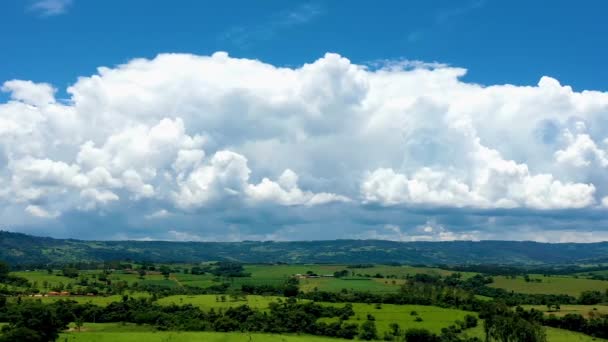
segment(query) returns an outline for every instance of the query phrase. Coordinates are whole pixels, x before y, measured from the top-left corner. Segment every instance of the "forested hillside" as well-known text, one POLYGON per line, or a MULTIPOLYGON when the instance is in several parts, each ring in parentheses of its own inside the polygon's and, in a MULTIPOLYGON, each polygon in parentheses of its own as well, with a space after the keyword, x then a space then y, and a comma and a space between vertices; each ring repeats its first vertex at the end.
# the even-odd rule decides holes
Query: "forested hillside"
POLYGON ((533 242, 491 241, 472 242, 468 241, 438 242, 402 242, 375 240, 341 240, 319 241, 269 242, 248 241, 242 242, 178 242, 156 241, 87 241, 67 239, 55 239, 8 232, 0 232, 0 258, 14 264, 82 262, 132 259, 158 262, 181 261, 186 262, 220 260, 233 260, 249 263, 280 262, 293 263, 385 263, 432 264, 552 264, 595 263, 608 261, 608 243, 578 244, 574 243, 550 244, 533 242))

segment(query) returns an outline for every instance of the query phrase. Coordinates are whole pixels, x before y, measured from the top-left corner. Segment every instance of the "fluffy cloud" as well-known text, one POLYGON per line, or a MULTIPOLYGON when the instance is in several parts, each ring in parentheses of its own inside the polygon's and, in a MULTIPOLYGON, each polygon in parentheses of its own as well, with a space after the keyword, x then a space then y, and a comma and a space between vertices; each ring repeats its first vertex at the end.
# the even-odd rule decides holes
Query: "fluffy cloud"
MULTIPOLYGON (((125 230, 136 224, 154 231, 156 222, 171 222, 174 239, 205 235, 212 227, 244 227, 249 221, 254 231, 235 231, 231 236, 280 236, 301 232, 293 224, 309 227, 302 231, 305 238, 327 224, 330 237, 356 236, 366 231, 377 231, 379 236, 399 233, 394 229, 377 229, 378 224, 412 234, 426 221, 434 222, 431 213, 417 221, 397 224, 375 222, 387 213, 412 210, 448 210, 453 217, 471 218, 480 212, 501 211, 502 215, 524 211, 534 219, 518 224, 541 231, 540 216, 574 210, 582 217, 599 217, 608 197, 608 146, 608 94, 596 91, 578 92, 550 77, 542 77, 536 86, 493 85, 483 86, 461 81, 467 70, 440 64, 388 62, 372 66, 356 65, 340 55, 330 54, 297 68, 278 67, 255 60, 233 58, 220 51, 210 56, 162 54, 153 59, 136 59, 118 67, 100 67, 97 74, 80 78, 67 89, 69 100, 57 101, 54 87, 48 84, 17 80, 5 81, 1 90, 10 94, 10 100, 0 105, 0 180, 5 222, 13 222, 16 215, 54 222, 61 227, 70 226, 77 217, 95 217, 101 225, 120 219, 125 230), (374 219, 367 218, 370 205, 378 210, 374 219), (340 210, 362 221, 340 218, 340 210), (204 216, 209 224, 196 226, 204 216)), ((492 222, 478 226, 475 235, 455 229, 444 221, 433 240, 486 237, 492 229, 499 237, 501 227, 492 222)), ((39 222, 23 220, 22 231, 39 222)), ((156 236, 167 237, 166 229, 156 236)))
POLYGON ((254 200, 275 202, 284 205, 317 205, 332 202, 346 202, 350 201, 347 197, 330 193, 313 193, 309 191, 302 191, 298 186, 298 176, 291 170, 287 168, 280 176, 277 182, 274 182, 265 177, 258 185, 248 185, 247 194, 254 200))

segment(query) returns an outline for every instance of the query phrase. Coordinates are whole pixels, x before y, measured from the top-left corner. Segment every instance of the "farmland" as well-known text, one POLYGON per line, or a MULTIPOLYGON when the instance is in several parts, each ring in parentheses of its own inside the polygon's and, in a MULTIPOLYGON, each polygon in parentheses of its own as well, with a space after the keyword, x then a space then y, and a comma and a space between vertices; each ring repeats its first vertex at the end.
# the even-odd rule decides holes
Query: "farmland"
MULTIPOLYGON (((65 300, 73 301, 73 305, 87 305, 99 308, 79 329, 74 326, 61 334, 61 340, 72 341, 239 341, 243 339, 254 341, 329 341, 343 333, 363 340, 364 326, 373 326, 372 337, 377 339, 402 340, 406 331, 419 329, 440 336, 451 330, 465 340, 471 337, 484 337, 479 313, 474 310, 480 305, 493 305, 497 299, 518 303, 525 310, 537 310, 558 317, 551 324, 559 324, 559 319, 569 314, 579 315, 585 320, 600 319, 608 314, 608 306, 602 304, 584 305, 577 300, 586 291, 597 291, 591 298, 603 298, 608 281, 588 279, 584 274, 567 274, 544 276, 538 274, 492 275, 472 271, 460 272, 434 267, 398 265, 349 264, 258 264, 218 263, 174 264, 132 263, 113 263, 113 268, 71 270, 63 268, 12 271, 11 276, 24 279, 18 287, 8 284, 0 287, 4 291, 16 291, 26 295, 8 297, 7 304, 16 306, 39 302, 48 305, 64 305, 65 300), (249 330, 252 323, 244 318, 240 320, 229 319, 220 326, 222 316, 244 313, 269 322, 286 319, 290 310, 305 310, 295 315, 317 315, 309 322, 314 328, 297 327, 301 320, 293 321, 291 330, 282 330, 272 323, 249 330), (202 321, 183 326, 163 312, 189 311, 181 320, 188 320, 189 315, 198 315, 202 321), (135 311, 127 316, 119 316, 126 310, 135 311), (505 289, 500 293, 482 289, 505 289), (99 320, 107 323, 92 323, 90 319, 99 320), (552 303, 561 303, 558 309, 552 303), (323 308, 333 308, 325 313, 323 308)), ((547 341, 591 341, 591 336, 546 325, 547 341)))

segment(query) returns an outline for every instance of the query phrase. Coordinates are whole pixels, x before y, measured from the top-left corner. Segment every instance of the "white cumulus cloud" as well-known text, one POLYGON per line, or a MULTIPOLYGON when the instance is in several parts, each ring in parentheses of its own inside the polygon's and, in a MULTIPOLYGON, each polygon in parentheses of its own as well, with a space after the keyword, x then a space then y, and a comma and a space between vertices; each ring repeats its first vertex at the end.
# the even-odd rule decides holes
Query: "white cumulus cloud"
MULTIPOLYGON (((7 80, 1 87, 11 98, 0 105, 0 200, 6 209, 0 217, 14 223, 16 214, 61 221, 64 214, 73 212, 102 213, 111 218, 113 211, 129 208, 129 218, 153 224, 155 216, 174 221, 175 232, 190 231, 193 220, 182 219, 206 210, 229 212, 235 208, 275 208, 266 218, 279 220, 276 226, 286 230, 281 214, 293 209, 343 206, 356 211, 374 203, 383 208, 419 207, 491 210, 605 210, 608 193, 608 148, 608 92, 575 90, 550 77, 542 77, 536 85, 480 85, 462 81, 466 69, 441 64, 382 62, 369 66, 356 64, 342 56, 331 53, 298 67, 279 67, 256 60, 230 57, 226 52, 218 52, 208 57, 188 54, 162 54, 150 59, 134 59, 123 65, 99 68, 96 74, 81 77, 67 89, 68 99, 57 102, 53 85, 23 80, 7 80)), ((228 220, 246 221, 255 217, 242 218, 232 212, 228 220)), ((251 236, 272 236, 273 232, 247 232, 251 236)), ((231 225, 218 217, 215 226, 231 225)))

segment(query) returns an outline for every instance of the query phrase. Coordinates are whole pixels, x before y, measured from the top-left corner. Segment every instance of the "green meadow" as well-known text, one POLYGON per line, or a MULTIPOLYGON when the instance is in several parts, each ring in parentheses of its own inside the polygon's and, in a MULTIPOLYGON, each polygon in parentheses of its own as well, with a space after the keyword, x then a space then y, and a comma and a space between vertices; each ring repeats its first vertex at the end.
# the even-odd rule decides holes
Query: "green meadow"
POLYGON ((245 305, 258 309, 267 309, 270 303, 285 300, 284 296, 282 297, 250 295, 237 297, 229 295, 175 295, 162 298, 157 301, 161 305, 169 305, 174 304, 178 305, 189 304, 196 306, 204 310, 208 310, 212 309, 216 310, 245 305))
MULTIPOLYGON (((606 341, 605 339, 597 338, 587 335, 567 330, 554 328, 550 327, 545 327, 546 334, 547 338, 547 342, 597 342, 606 341)), ((485 337, 482 326, 483 322, 481 322, 477 327, 469 329, 463 332, 462 336, 474 337, 478 337, 483 341, 485 337)))
POLYGON ((60 275, 56 275, 60 272, 55 270, 50 274, 46 271, 28 271, 12 272, 13 275, 24 278, 34 284, 36 288, 40 289, 42 291, 49 290, 53 287, 58 286, 61 284, 65 285, 70 284, 75 284, 79 278, 70 278, 60 275))
POLYGON ((395 292, 399 290, 401 284, 405 281, 401 279, 386 279, 364 278, 309 278, 309 279, 300 279, 300 289, 305 292, 313 291, 315 290, 333 292, 338 292, 344 289, 352 291, 367 291, 375 293, 380 293, 395 292))
POLYGON ((545 277, 541 275, 530 275, 530 279, 534 280, 539 278, 540 282, 532 281, 526 282, 522 276, 518 276, 514 279, 504 276, 497 276, 493 277, 494 281, 490 286, 520 293, 537 294, 565 294, 578 297, 581 292, 589 290, 606 291, 608 288, 608 281, 595 280, 583 278, 578 278, 566 276, 555 276, 545 277))
MULTIPOLYGON (((349 321, 360 324, 367 320, 367 314, 374 316, 378 330, 381 335, 388 330, 391 323, 397 323, 403 328, 425 328, 439 334, 442 328, 451 325, 457 320, 462 320, 466 314, 476 314, 461 310, 443 308, 432 306, 383 304, 378 306, 374 304, 352 303, 355 314, 349 321), (420 317, 422 321, 416 323, 416 317, 420 317), (412 311, 416 312, 417 316, 411 315, 412 311)), ((270 303, 285 300, 281 297, 263 296, 256 296, 252 295, 238 298, 238 300, 230 296, 225 296, 226 300, 222 301, 220 295, 197 295, 195 296, 171 296, 159 299, 158 303, 162 305, 181 304, 192 304, 204 310, 216 310, 243 305, 248 305, 253 308, 262 309, 267 309, 270 303)), ((328 305, 343 307, 344 303, 324 303, 328 305)), ((331 319, 323 319, 322 320, 330 323, 331 319)))
POLYGON ((548 306, 538 305, 523 305, 521 306, 527 310, 533 308, 543 312, 546 314, 552 314, 558 317, 560 317, 570 313, 577 314, 588 317, 592 315, 601 314, 608 315, 608 305, 603 305, 599 304, 597 305, 561 305, 559 311, 549 311, 548 306))
MULTIPOLYGON (((54 296, 34 297, 24 296, 20 298, 23 300, 39 300, 44 303, 52 303, 61 300, 72 300, 82 304, 88 303, 101 306, 105 306, 112 302, 122 301, 122 295, 111 295, 109 296, 54 296)), ((147 297, 151 296, 147 293, 139 292, 126 292, 130 297, 141 298, 147 297)), ((14 301, 17 299, 13 297, 9 299, 14 301)))
POLYGON ((244 341, 261 342, 316 342, 337 341, 336 339, 321 337, 302 335, 283 335, 248 333, 194 332, 156 331, 151 327, 143 326, 139 326, 132 324, 121 324, 111 323, 99 324, 87 323, 78 331, 72 327, 69 332, 63 333, 57 341, 76 342, 136 342, 140 341, 153 342, 236 342, 244 341))
MULTIPOLYGON (((463 320, 466 314, 476 315, 475 313, 454 309, 442 308, 434 306, 412 305, 374 304, 352 303, 355 315, 347 321, 360 324, 367 320, 369 314, 374 317, 379 336, 383 336, 384 332, 388 332, 390 323, 398 323, 403 330, 413 328, 423 328, 438 334, 440 333, 442 328, 450 326, 457 320, 463 320), (421 321, 416 321, 417 316, 421 318, 421 321), (415 311, 416 315, 411 314, 415 311)), ((341 303, 339 304, 327 303, 324 305, 332 305, 340 307, 345 305, 341 303)), ((321 319, 330 323, 333 319, 321 319)))

